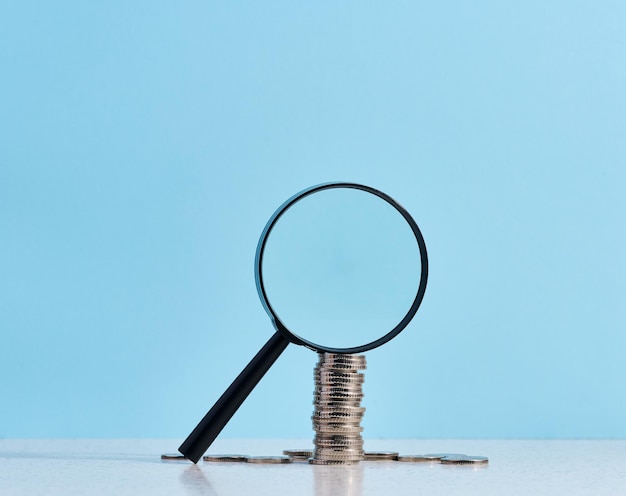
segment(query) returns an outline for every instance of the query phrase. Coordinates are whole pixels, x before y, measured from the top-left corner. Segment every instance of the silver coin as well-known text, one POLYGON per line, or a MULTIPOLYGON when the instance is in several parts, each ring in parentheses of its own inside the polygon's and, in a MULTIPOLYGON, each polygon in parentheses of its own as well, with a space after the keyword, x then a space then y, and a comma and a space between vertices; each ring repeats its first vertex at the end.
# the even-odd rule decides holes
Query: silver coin
POLYGON ((312 449, 294 449, 292 450, 283 450, 283 454, 292 458, 295 460, 307 460, 312 457, 314 453, 312 449))
POLYGON ((364 454, 363 450, 357 446, 336 446, 331 445, 327 446, 316 446, 315 451, 316 455, 321 453, 324 454, 334 453, 353 454, 364 454))
POLYGON ((311 417, 314 425, 337 425, 344 424, 353 426, 354 425, 360 425, 363 416, 343 416, 339 417, 321 416, 315 416, 315 415, 311 417))
POLYGON ((347 406, 339 408, 328 408, 320 407, 315 409, 315 412, 321 415, 332 414, 336 416, 349 415, 361 414, 365 413, 366 409, 365 407, 350 407, 347 406))
POLYGON ((322 362, 318 361, 315 365, 314 370, 319 371, 328 371, 342 373, 348 373, 353 372, 355 373, 359 370, 365 370, 366 368, 362 366, 366 363, 357 361, 351 362, 340 362, 334 363, 322 362))
POLYGON ((364 455, 362 450, 352 450, 336 451, 320 449, 316 449, 313 458, 320 459, 335 459, 344 460, 363 459, 364 455))
POLYGON ((247 463, 266 464, 278 464, 291 463, 293 459, 288 456, 251 456, 247 458, 247 463))
POLYGON ((357 372, 360 370, 366 370, 366 364, 363 362, 354 361, 356 362, 339 362, 330 364, 326 363, 318 363, 315 369, 321 372, 324 371, 344 372, 357 372))
POLYGON ((363 387, 364 381, 363 379, 360 379, 358 375, 354 374, 355 377, 336 376, 332 377, 325 375, 320 375, 314 376, 314 379, 316 386, 326 386, 349 387, 363 387))
POLYGON ((321 368, 314 368, 314 378, 319 378, 324 380, 335 381, 364 382, 364 373, 356 371, 321 368))
POLYGON ((314 399, 312 404, 321 408, 333 409, 338 408, 361 408, 361 401, 357 399, 353 399, 347 400, 343 399, 332 398, 328 399, 314 399))
POLYGON ((350 378, 342 377, 336 377, 339 381, 330 380, 323 382, 315 383, 316 389, 343 388, 350 388, 348 389, 357 388, 362 389, 364 382, 358 379, 359 376, 356 374, 351 374, 355 377, 350 378), (351 381, 347 379, 352 379, 351 381))
POLYGON ((314 411, 324 415, 331 412, 334 416, 349 415, 363 415, 365 411, 358 411, 361 408, 360 403, 350 402, 324 401, 320 402, 313 402, 314 411), (334 409, 338 411, 338 413, 334 413, 334 409))
POLYGON ((321 423, 317 422, 313 424, 313 430, 317 433, 332 433, 351 434, 360 435, 363 429, 359 422, 349 423, 321 423))
POLYGON ((346 368, 354 370, 365 370, 367 366, 366 360, 338 360, 326 361, 328 360, 321 360, 316 363, 316 367, 319 369, 344 369, 346 368))
POLYGON ((364 396, 363 394, 340 394, 334 393, 332 394, 316 395, 313 397, 313 401, 326 402, 326 403, 331 402, 337 403, 338 402, 358 402, 360 403, 364 396))
POLYGON ((398 460, 399 452, 381 451, 364 451, 364 459, 367 461, 383 461, 398 460))
POLYGON ((169 454, 162 454, 161 457, 162 460, 186 460, 187 458, 183 455, 179 453, 173 453, 169 454))
POLYGON ((397 457, 397 461, 406 462, 439 462, 442 457, 438 456, 420 455, 401 455, 397 457))
POLYGON ((362 460, 364 459, 362 453, 344 453, 337 452, 333 453, 316 453, 312 458, 323 460, 330 460, 349 461, 362 460))
POLYGON ((366 359, 364 357, 360 358, 349 359, 341 358, 327 359, 323 358, 319 360, 316 365, 319 368, 333 368, 331 369, 341 368, 366 369, 367 365, 366 359))
POLYGON ((339 393, 314 393, 313 398, 314 401, 322 401, 345 402, 361 402, 364 397, 364 392, 343 393, 339 393))
POLYGON ((363 431, 363 427, 357 426, 346 426, 341 424, 339 425, 318 425, 315 430, 318 432, 333 434, 359 434, 363 431))
POLYGON ((349 391, 342 391, 338 390, 332 391, 314 391, 314 397, 324 399, 332 398, 347 399, 347 400, 354 399, 363 399, 365 393, 361 389, 349 391))
MULTIPOLYGON (((349 395, 351 396, 334 394, 332 395, 317 395, 313 397, 313 404, 330 403, 343 403, 348 406, 355 407, 357 404, 360 405, 363 398, 363 394, 357 395, 349 395)), ((361 408, 358 405, 356 408, 361 408)))
POLYGON ((226 455, 219 454, 221 455, 207 455, 203 456, 203 460, 209 462, 246 462, 248 457, 245 455, 234 455, 230 454, 226 455))
POLYGON ((354 424, 360 424, 363 418, 363 414, 345 415, 339 415, 339 416, 330 414, 328 415, 321 414, 317 413, 311 416, 312 422, 319 424, 340 424, 344 423, 353 425, 354 424))
POLYGON ((326 419, 338 421, 344 419, 359 420, 363 418, 365 412, 354 411, 356 412, 336 411, 331 410, 333 409, 328 409, 317 409, 313 412, 312 419, 317 420, 326 419))
POLYGON ((426 454, 422 456, 429 457, 430 457, 434 459, 439 459, 439 460, 445 457, 463 457, 467 456, 463 454, 451 453, 438 453, 432 454, 426 454))
POLYGON ((362 399, 364 392, 362 388, 359 387, 348 390, 348 389, 339 390, 341 389, 330 390, 326 389, 327 390, 315 389, 312 395, 316 398, 335 398, 335 397, 343 399, 344 398, 348 400, 350 395, 361 395, 358 399, 362 399))
POLYGON ((360 455, 347 456, 335 455, 317 455, 312 458, 319 460, 346 461, 344 462, 360 461, 364 458, 360 455))
POLYGON ((344 414, 338 415, 330 413, 327 414, 318 412, 314 412, 311 418, 315 423, 322 423, 326 424, 333 423, 347 423, 352 424, 361 422, 363 418, 363 413, 351 414, 344 414))
POLYGON ((351 433, 334 433, 316 432, 315 437, 315 441, 332 442, 341 443, 359 441, 363 440, 361 435, 359 432, 351 433))
POLYGON ((361 459, 363 458, 332 458, 328 459, 324 458, 316 458, 314 457, 313 459, 322 461, 333 462, 337 462, 343 464, 350 464, 357 463, 363 460, 361 459))
POLYGON ((478 456, 470 455, 472 456, 464 455, 449 455, 444 457, 439 461, 443 464, 488 464, 488 458, 483 456, 478 456))
POLYGON ((363 389, 361 384, 350 385, 343 384, 339 385, 320 385, 316 386, 315 390, 315 394, 319 395, 322 394, 334 393, 345 394, 359 394, 363 393, 363 389))
POLYGON ((363 431, 363 427, 361 427, 361 424, 356 423, 354 424, 316 424, 312 427, 316 434, 339 434, 351 436, 360 436, 363 431))
POLYGON ((351 465, 358 464, 360 460, 324 460, 311 458, 307 461, 313 465, 351 465))
POLYGON ((357 410, 364 407, 361 406, 361 400, 358 398, 341 398, 336 396, 334 397, 320 397, 314 398, 312 404, 317 407, 329 410, 337 409, 338 410, 357 410))
MULTIPOLYGON (((353 442, 347 441, 340 442, 338 441, 324 441, 316 440, 316 449, 324 448, 337 449, 364 449, 364 443, 362 439, 356 438, 353 442)), ((355 434, 358 436, 360 434, 355 434)))
POLYGON ((318 360, 326 362, 343 361, 366 361, 366 356, 362 354, 351 354, 337 353, 320 352, 318 355, 318 360))
POLYGON ((315 426, 343 426, 341 425, 350 426, 360 426, 361 421, 361 417, 344 417, 340 418, 326 417, 312 417, 314 427, 315 426))
POLYGON ((314 380, 318 386, 327 387, 347 387, 357 389, 357 387, 359 391, 363 391, 363 382, 356 381, 340 380, 330 380, 318 378, 314 378, 314 380))
POLYGON ((331 386, 332 389, 328 388, 326 389, 316 388, 313 393, 314 397, 320 397, 324 398, 333 397, 346 397, 352 395, 360 395, 360 399, 362 399, 364 392, 361 386, 351 388, 331 386))
POLYGON ((340 443, 342 442, 363 441, 363 440, 360 434, 352 435, 338 434, 334 434, 316 433, 315 437, 315 441, 332 442, 336 442, 340 443))
MULTIPOLYGON (((315 402, 311 403, 315 406, 315 411, 321 411, 325 412, 333 409, 356 408, 361 408, 361 402, 346 402, 326 401, 321 402, 315 402)), ((362 416, 363 416, 363 412, 355 412, 362 416)))
POLYGON ((335 379, 340 380, 344 379, 356 381, 364 381, 364 372, 359 372, 358 370, 344 369, 331 368, 322 366, 317 366, 313 368, 315 376, 322 378, 335 379))
POLYGON ((359 448, 333 447, 316 447, 314 454, 316 458, 323 458, 330 455, 335 456, 357 456, 361 457, 364 456, 364 451, 359 448))

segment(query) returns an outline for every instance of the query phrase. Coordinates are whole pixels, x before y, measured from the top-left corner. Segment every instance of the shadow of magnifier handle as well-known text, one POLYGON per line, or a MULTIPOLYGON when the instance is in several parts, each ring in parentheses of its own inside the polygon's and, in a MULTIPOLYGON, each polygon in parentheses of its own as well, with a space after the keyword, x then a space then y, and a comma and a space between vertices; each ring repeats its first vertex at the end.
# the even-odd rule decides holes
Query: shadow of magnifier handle
POLYGON ((222 430, 227 423, 272 365, 285 349, 290 342, 281 332, 277 331, 256 355, 222 395, 211 409, 204 417, 179 448, 179 452, 196 464, 222 430))

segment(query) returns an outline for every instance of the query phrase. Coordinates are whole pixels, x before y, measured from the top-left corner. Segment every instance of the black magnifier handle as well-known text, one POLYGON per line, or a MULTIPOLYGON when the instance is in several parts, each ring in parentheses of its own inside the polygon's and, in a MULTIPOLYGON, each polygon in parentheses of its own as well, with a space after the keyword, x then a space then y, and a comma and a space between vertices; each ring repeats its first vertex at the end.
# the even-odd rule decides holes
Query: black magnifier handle
POLYGON ((257 384, 284 350, 290 342, 284 335, 277 331, 256 355, 222 395, 211 409, 204 417, 178 449, 181 453, 196 464, 257 384))

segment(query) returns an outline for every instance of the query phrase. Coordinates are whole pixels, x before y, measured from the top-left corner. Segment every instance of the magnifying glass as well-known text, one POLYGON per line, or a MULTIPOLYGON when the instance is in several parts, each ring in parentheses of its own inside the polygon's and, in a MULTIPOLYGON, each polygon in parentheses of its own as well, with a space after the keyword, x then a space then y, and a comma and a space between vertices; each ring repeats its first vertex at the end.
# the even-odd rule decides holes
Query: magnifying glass
POLYGON ((301 345, 317 352, 353 354, 365 352, 386 343, 399 334, 413 318, 421 303, 426 289, 428 264, 425 242, 417 224, 408 212, 389 195, 366 185, 344 182, 333 182, 310 187, 294 195, 281 205, 269 219, 259 239, 255 260, 255 279, 259 297, 276 331, 204 417, 178 449, 184 456, 196 463, 289 343, 301 345))

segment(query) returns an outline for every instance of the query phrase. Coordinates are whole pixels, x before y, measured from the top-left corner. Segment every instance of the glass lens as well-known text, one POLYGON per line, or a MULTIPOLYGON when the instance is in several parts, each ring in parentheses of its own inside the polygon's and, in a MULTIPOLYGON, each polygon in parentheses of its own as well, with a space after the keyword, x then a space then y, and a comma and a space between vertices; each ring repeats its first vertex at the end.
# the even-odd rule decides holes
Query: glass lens
POLYGON ((368 344, 386 335, 404 318, 413 303, 419 286, 421 271, 420 252, 415 236, 406 220, 394 207, 378 196, 361 190, 348 188, 322 190, 305 197, 290 207, 278 220, 267 238, 261 269, 267 298, 277 317, 294 334, 316 345, 334 348, 350 348, 368 344))

